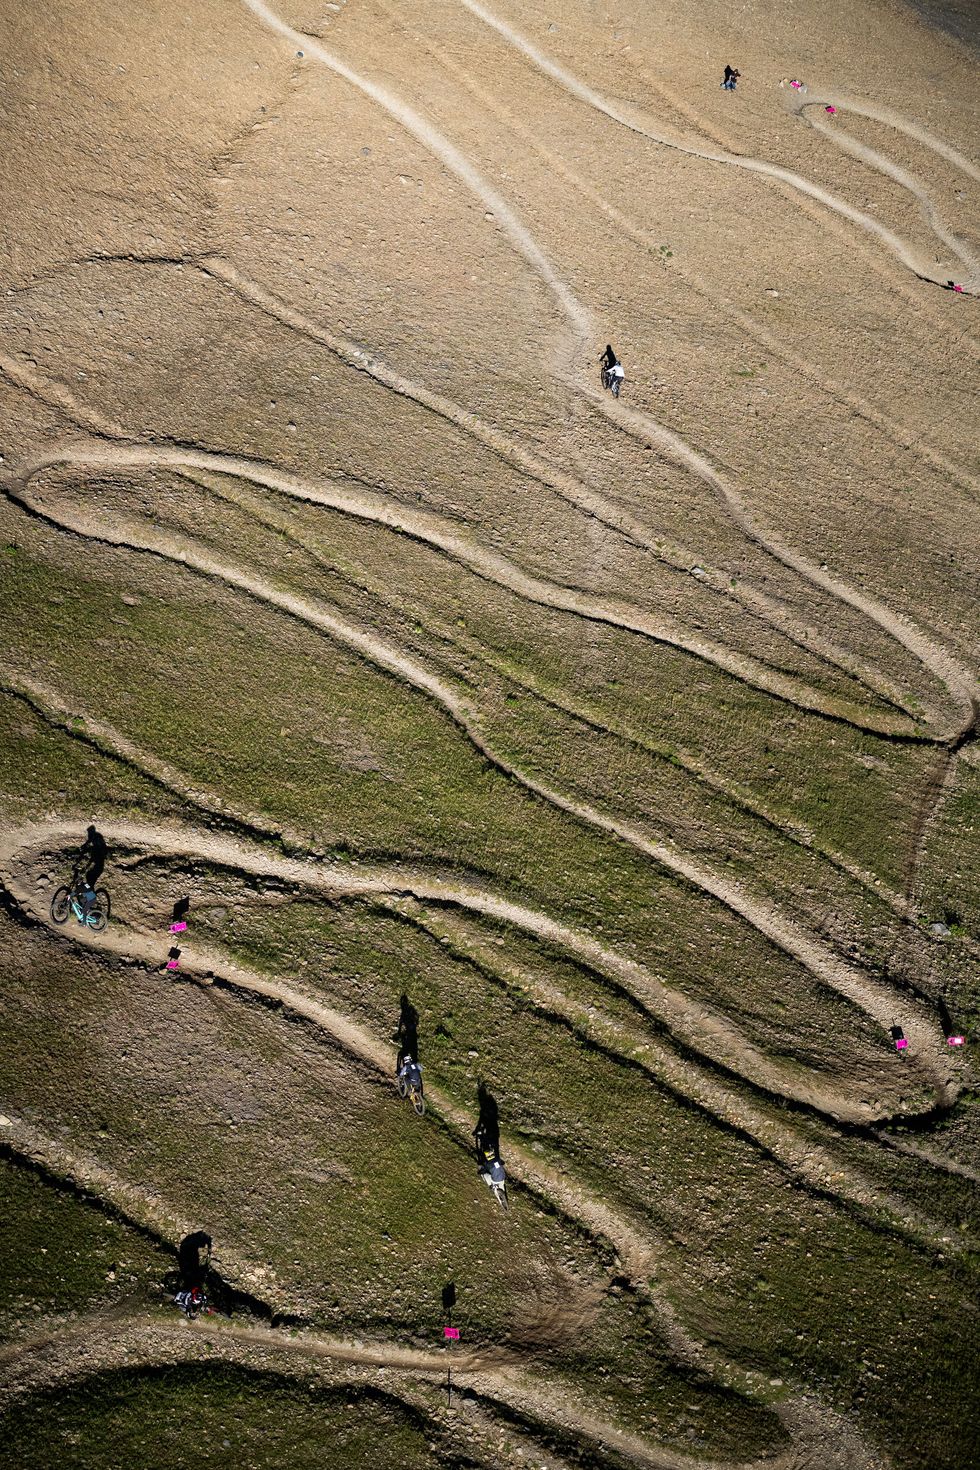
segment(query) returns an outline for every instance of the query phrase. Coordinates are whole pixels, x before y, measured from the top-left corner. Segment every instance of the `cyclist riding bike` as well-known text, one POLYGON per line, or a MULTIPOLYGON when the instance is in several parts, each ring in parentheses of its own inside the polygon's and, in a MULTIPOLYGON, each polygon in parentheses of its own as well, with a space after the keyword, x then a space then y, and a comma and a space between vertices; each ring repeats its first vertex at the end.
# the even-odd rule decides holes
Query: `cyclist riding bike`
POLYGON ((614 397, 618 398, 621 386, 625 376, 624 370, 613 350, 608 343, 600 358, 602 386, 611 390, 614 397))
POLYGON ((406 1091, 413 1091, 420 1095, 423 1093, 422 1073, 421 1065, 408 1055, 404 1055, 398 1071, 398 1079, 405 1084, 406 1091))

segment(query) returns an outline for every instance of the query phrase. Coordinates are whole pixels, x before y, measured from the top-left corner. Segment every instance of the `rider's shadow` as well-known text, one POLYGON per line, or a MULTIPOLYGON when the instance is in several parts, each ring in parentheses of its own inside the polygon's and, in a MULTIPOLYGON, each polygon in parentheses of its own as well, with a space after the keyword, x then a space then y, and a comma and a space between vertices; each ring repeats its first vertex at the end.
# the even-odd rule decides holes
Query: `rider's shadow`
POLYGON ((478 1146, 485 1151, 499 1155, 499 1110, 496 1100, 489 1090, 484 1080, 479 1079, 477 1095, 479 1115, 474 1135, 478 1146))
POLYGON ((399 1069, 405 1057, 410 1056, 413 1060, 418 1061, 418 1032, 419 1014, 404 992, 400 998, 400 1013, 394 1039, 399 1042, 398 1065, 399 1069))
POLYGON ((105 838, 99 833, 94 825, 90 825, 87 830, 86 838, 79 855, 82 863, 87 864, 85 875, 88 886, 94 888, 103 874, 108 853, 108 848, 105 838))

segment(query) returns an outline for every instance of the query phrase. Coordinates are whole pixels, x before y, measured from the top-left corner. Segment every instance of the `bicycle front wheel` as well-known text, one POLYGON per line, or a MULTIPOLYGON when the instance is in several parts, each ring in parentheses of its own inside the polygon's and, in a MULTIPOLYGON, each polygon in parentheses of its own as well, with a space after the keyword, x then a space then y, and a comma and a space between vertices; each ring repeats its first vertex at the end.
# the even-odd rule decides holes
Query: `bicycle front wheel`
POLYGON ((50 910, 50 916, 53 923, 62 924, 66 922, 70 912, 70 893, 68 887, 62 886, 56 890, 51 901, 50 910))
POLYGON ((405 1099, 408 1095, 408 1085, 404 1078, 399 1077, 396 1081, 396 1085, 399 1097, 405 1099))
POLYGON ((417 1115, 422 1116, 425 1112, 425 1103, 423 1095, 419 1092, 413 1091, 412 1096, 413 1107, 417 1115))

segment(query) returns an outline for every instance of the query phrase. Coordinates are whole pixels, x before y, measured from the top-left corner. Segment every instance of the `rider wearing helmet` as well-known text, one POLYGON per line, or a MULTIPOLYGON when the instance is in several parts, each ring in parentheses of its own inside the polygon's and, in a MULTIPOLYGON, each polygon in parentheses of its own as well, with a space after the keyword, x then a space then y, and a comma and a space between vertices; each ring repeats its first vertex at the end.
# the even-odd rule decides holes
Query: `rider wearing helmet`
POLYGON ((409 1091, 413 1090, 421 1096, 423 1089, 421 1065, 406 1053, 402 1059, 398 1074, 398 1078, 403 1081, 409 1091))

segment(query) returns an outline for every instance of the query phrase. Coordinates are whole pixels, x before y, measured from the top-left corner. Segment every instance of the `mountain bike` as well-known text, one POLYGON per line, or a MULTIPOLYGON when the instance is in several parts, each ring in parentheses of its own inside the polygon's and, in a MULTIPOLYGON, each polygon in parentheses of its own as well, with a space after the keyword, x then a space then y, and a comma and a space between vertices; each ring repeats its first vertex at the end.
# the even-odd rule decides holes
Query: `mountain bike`
POLYGON ((404 1099, 409 1098, 417 1115, 422 1116, 426 1110, 421 1081, 416 1083, 399 1074, 396 1083, 399 1096, 404 1099))
POLYGON ((623 376, 614 372, 614 370, 603 367, 601 370, 601 383, 603 388, 611 391, 614 397, 618 399, 621 385, 623 381, 623 376))
POLYGON ((64 924, 72 914, 78 923, 90 928, 95 932, 102 932, 107 926, 110 916, 110 900, 108 892, 103 888, 95 889, 93 900, 87 904, 83 898, 84 885, 73 879, 70 885, 63 885, 58 888, 52 898, 50 906, 50 916, 53 924, 64 924))
POLYGON ((496 1201, 505 1212, 508 1210, 508 1202, 504 1166, 498 1158, 489 1159, 482 1154, 479 1158, 479 1166, 480 1176, 483 1181, 491 1190, 496 1201))

